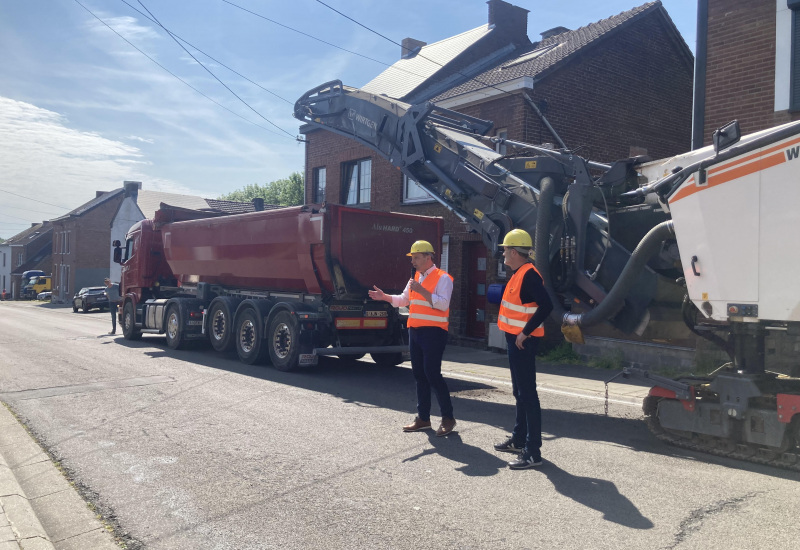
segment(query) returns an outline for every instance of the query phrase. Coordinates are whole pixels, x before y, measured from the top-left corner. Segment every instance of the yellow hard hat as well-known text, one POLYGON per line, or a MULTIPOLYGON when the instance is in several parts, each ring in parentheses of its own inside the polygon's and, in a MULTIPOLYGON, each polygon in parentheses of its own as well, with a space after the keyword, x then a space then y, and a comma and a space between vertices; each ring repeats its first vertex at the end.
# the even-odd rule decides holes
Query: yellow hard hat
POLYGON ((505 247, 515 247, 532 248, 533 246, 531 236, 525 231, 521 229, 513 229, 506 234, 504 238, 503 243, 498 246, 505 247))
POLYGON ((410 256, 415 253, 429 253, 433 254, 434 250, 431 244, 427 241, 422 240, 418 240, 412 244, 410 251, 406 256, 410 256))

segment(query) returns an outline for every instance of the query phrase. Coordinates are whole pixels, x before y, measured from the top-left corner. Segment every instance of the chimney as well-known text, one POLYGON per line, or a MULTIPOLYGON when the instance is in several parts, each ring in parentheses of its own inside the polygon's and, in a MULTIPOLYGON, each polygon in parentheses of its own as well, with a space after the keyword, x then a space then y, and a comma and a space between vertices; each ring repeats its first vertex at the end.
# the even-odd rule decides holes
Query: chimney
POLYGON ((264 199, 262 198, 256 197, 252 199, 252 203, 256 212, 259 212, 264 210, 264 199))
POLYGON ((401 45, 401 59, 409 58, 414 57, 423 46, 427 45, 428 43, 421 41, 408 37, 402 40, 401 45))
POLYGON ((138 191, 142 188, 142 183, 138 181, 124 181, 123 183, 124 195, 127 197, 131 197, 135 203, 138 203, 138 191))
POLYGON ((504 30, 504 34, 508 34, 515 39, 521 39, 528 42, 527 33, 527 19, 529 11, 511 4, 502 0, 489 0, 487 3, 489 7, 488 16, 488 22, 489 26, 499 28, 504 30))
POLYGON ((570 31, 570 29, 562 26, 558 26, 540 33, 542 40, 570 31))

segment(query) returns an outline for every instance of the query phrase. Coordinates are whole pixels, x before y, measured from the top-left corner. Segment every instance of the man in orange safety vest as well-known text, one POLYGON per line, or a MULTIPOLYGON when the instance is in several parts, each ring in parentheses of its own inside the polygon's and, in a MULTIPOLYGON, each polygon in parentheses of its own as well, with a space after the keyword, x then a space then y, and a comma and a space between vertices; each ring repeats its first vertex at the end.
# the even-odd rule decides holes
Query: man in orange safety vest
POLYGON ((430 429, 431 390, 436 394, 441 413, 441 423, 436 433, 437 436, 444 436, 452 432, 456 424, 448 387, 441 373, 442 358, 447 341, 449 324, 449 306, 453 288, 453 278, 434 264, 434 249, 428 241, 420 240, 413 243, 409 254, 415 273, 401 295, 388 295, 376 286, 368 294, 372 299, 386 301, 397 307, 409 306, 409 347, 417 394, 417 416, 413 422, 403 427, 403 431, 410 432, 430 429))
POLYGON ((498 327, 505 333, 512 384, 512 389, 516 402, 516 416, 514 428, 510 437, 506 441, 493 445, 497 451, 518 453, 518 458, 508 463, 510 469, 524 469, 541 466, 541 408, 536 386, 536 375, 535 358, 539 340, 544 336, 543 323, 552 310, 553 306, 540 273, 530 261, 530 254, 533 247, 530 235, 525 230, 515 229, 507 233, 502 244, 504 263, 514 272, 504 291, 498 316, 498 327))

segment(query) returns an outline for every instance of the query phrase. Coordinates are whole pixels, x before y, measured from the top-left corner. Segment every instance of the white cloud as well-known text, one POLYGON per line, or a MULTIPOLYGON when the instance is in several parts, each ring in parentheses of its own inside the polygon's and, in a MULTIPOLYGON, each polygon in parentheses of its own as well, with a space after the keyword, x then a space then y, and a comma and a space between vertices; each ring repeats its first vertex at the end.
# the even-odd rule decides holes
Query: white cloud
MULTIPOLYGON (((63 213, 93 199, 96 190, 108 190, 120 187, 123 180, 144 180, 142 169, 149 164, 138 148, 116 140, 110 140, 96 133, 76 130, 68 126, 69 122, 58 113, 24 102, 0 97, 0 167, 0 188, 13 193, 65 208, 63 213)), ((41 222, 40 217, 26 209, 43 209, 37 202, 3 192, 0 197, 0 220, 6 215, 41 222)), ((3 236, 10 236, 7 231, 0 227, 3 236)))

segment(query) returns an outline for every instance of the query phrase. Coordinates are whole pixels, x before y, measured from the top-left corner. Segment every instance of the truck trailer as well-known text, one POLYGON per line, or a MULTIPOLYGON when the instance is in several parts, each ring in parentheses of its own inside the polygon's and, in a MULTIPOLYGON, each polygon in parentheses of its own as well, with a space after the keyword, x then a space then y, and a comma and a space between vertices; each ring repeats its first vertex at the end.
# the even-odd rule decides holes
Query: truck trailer
POLYGON ((115 240, 114 261, 121 264, 120 320, 125 339, 136 340, 146 333, 165 334, 169 348, 180 349, 195 341, 207 340, 217 352, 235 349, 242 363, 253 364, 267 361, 281 371, 316 364, 320 355, 359 358, 369 353, 375 362, 384 366, 402 363, 407 346, 405 327, 407 315, 387 303, 369 300, 367 291, 376 285, 390 293, 401 293, 408 281, 411 268, 406 253, 416 239, 440 244, 444 226, 441 218, 375 211, 332 204, 314 204, 230 215, 219 215, 176 208, 163 204, 152 219, 142 220, 130 228, 124 244, 115 240))

